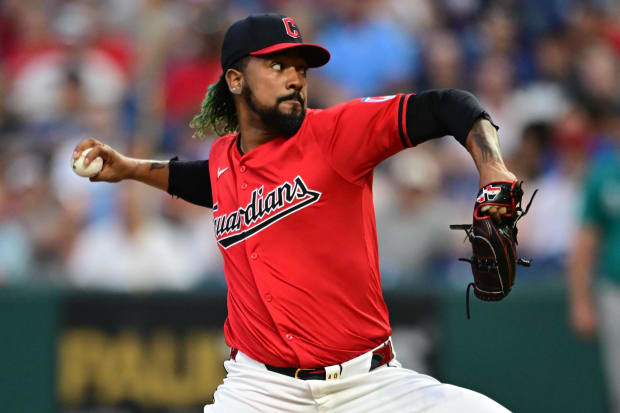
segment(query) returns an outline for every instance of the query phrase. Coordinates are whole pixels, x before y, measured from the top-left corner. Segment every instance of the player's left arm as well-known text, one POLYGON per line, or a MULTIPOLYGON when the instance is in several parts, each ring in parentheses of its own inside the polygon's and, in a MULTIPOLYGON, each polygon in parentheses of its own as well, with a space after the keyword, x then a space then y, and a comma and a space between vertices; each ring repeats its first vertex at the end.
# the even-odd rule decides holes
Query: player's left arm
POLYGON ((451 135, 469 151, 479 171, 481 187, 493 181, 514 181, 515 177, 505 166, 500 152, 496 128, 476 97, 470 93, 459 89, 432 89, 420 93, 358 99, 313 114, 314 122, 309 122, 320 146, 324 149, 327 161, 340 175, 350 182, 358 182, 365 179, 380 162, 402 150, 436 138, 451 135))
POLYGON ((413 145, 432 139, 447 135, 451 135, 469 151, 480 174, 480 187, 494 181, 515 181, 517 177, 506 168, 501 154, 496 126, 491 121, 489 114, 484 110, 476 97, 470 93, 459 89, 435 89, 411 96, 407 105, 406 124, 407 131, 413 145))
POLYGON ((479 172, 480 176, 479 189, 491 182, 500 181, 516 181, 516 176, 506 168, 501 153, 497 131, 490 121, 484 118, 479 118, 475 122, 467 136, 466 141, 466 147, 473 159, 479 172))

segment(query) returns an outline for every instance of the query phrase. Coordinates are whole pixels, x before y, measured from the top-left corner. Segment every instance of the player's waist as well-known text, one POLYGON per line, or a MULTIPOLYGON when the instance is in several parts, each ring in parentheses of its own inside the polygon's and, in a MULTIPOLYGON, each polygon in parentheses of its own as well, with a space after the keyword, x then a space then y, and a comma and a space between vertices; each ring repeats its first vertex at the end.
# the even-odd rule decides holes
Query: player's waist
POLYGON ((273 366, 256 361, 237 349, 232 348, 230 358, 237 362, 251 364, 264 369, 298 379, 305 380, 337 380, 360 374, 367 373, 392 361, 395 357, 391 337, 389 339, 372 350, 350 360, 335 365, 313 368, 285 367, 273 366))

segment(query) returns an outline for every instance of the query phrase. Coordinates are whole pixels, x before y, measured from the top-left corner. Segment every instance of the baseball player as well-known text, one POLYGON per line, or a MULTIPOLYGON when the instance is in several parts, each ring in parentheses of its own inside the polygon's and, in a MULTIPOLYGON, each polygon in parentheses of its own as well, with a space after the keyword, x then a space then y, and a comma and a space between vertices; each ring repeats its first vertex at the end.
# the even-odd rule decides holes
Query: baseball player
MULTIPOLYGON (((216 238, 225 262, 228 316, 224 328, 226 341, 232 351, 225 365, 228 375, 214 394, 214 403, 206 406, 204 412, 504 412, 508 411, 482 394, 450 385, 402 367, 395 358, 387 309, 382 296, 372 195, 373 167, 389 156, 430 139, 452 134, 470 153, 480 173, 480 184, 517 179, 506 168, 501 157, 496 129, 475 97, 466 92, 451 89, 359 99, 323 110, 307 109, 307 70, 327 64, 331 54, 319 45, 304 43, 299 28, 292 17, 269 14, 250 16, 231 25, 222 44, 222 78, 208 90, 199 115, 190 123, 200 137, 208 127, 223 135, 212 146, 208 160, 163 162, 128 158, 92 138, 79 143, 73 157, 90 147, 85 164, 101 155, 105 166, 91 181, 137 180, 213 210, 216 238)), ((491 214, 499 220, 502 212, 495 210, 491 214)))

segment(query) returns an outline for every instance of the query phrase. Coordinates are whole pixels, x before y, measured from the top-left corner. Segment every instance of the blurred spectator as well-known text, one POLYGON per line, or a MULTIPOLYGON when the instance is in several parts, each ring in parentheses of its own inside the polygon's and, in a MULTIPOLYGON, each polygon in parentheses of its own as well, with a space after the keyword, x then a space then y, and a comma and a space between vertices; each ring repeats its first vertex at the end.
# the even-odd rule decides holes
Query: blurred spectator
POLYGON ((195 264, 204 262, 200 255, 195 255, 197 248, 185 249, 185 242, 178 243, 179 239, 172 225, 156 214, 158 203, 153 201, 163 195, 136 183, 127 183, 122 188, 118 198, 118 214, 110 218, 99 220, 87 226, 75 242, 75 247, 68 258, 68 267, 72 284, 78 287, 99 288, 122 291, 150 290, 155 289, 187 289, 197 284, 206 271, 195 264))
POLYGON ((196 279, 193 285, 199 288, 214 281, 223 284, 223 260, 214 237, 213 217, 209 210, 186 202, 176 198, 165 196, 163 203, 163 216, 174 231, 174 242, 178 249, 182 249, 192 269, 188 272, 195 274, 196 279))
POLYGON ((68 3, 61 9, 59 26, 64 29, 56 36, 51 34, 51 23, 46 17, 44 8, 21 8, 21 25, 16 26, 21 30, 18 35, 21 41, 18 51, 7 62, 7 71, 11 87, 9 91, 12 106, 18 115, 32 122, 50 121, 62 115, 59 110, 62 99, 62 90, 71 80, 67 76, 68 71, 77 73, 72 79, 79 79, 80 87, 85 95, 85 103, 104 107, 118 105, 123 97, 127 80, 127 71, 117 53, 104 42, 99 41, 103 35, 96 32, 94 23, 88 9, 81 3, 68 3))
POLYGON ((18 182, 13 178, 10 187, 6 187, 6 179, 0 171, 0 284, 19 282, 26 281, 31 274, 29 273, 34 263, 34 253, 27 229, 19 219, 18 211, 14 202, 14 195, 21 190, 17 186, 18 182))
POLYGON ((436 269, 438 264, 446 260, 450 245, 454 245, 454 236, 448 230, 446 218, 456 216, 454 205, 442 196, 440 182, 441 174, 439 165, 428 152, 420 147, 413 150, 400 153, 389 159, 389 169, 394 185, 395 200, 390 205, 386 205, 378 212, 377 221, 381 262, 382 280, 388 286, 396 282, 419 282, 436 269))
POLYGON ((569 85, 570 69, 570 57, 568 46, 560 35, 552 34, 540 39, 535 47, 534 56, 535 54, 534 64, 538 77, 514 91, 511 103, 513 110, 513 124, 514 132, 518 133, 528 124, 539 122, 551 123, 555 122, 569 110, 568 94, 565 90, 569 85))
POLYGON ((456 29, 457 30, 475 23, 476 16, 481 12, 482 2, 479 0, 443 0, 440 8, 443 12, 443 16, 446 21, 446 25, 452 29, 456 29))
POLYGON ((601 43, 595 43, 583 49, 577 68, 577 83, 574 91, 576 100, 580 102, 593 116, 598 117, 610 107, 612 107, 620 103, 620 78, 619 74, 620 68, 617 57, 609 47, 601 43))
POLYGON ((522 134, 520 144, 513 157, 506 160, 509 169, 522 179, 528 182, 536 181, 546 172, 551 168, 551 125, 543 122, 536 122, 526 126, 522 134))
POLYGON ((404 29, 409 31, 414 36, 421 36, 437 28, 440 23, 440 11, 432 0, 420 0, 413 2, 397 0, 387 0, 383 2, 378 2, 375 13, 379 13, 383 10, 393 17, 394 21, 404 29))
POLYGON ((588 132, 587 119, 582 111, 574 110, 561 120, 560 126, 554 130, 546 123, 536 123, 529 125, 524 131, 519 149, 509 163, 517 175, 525 181, 526 196, 524 202, 529 200, 528 196, 536 189, 540 189, 536 201, 536 208, 532 208, 528 216, 528 225, 522 225, 519 231, 520 253, 525 256, 530 256, 535 259, 536 264, 527 274, 555 274, 561 270, 571 247, 570 242, 576 232, 575 216, 577 207, 574 201, 578 195, 578 187, 587 158, 588 148, 592 137, 588 132))
POLYGON ((19 118, 12 113, 6 99, 6 88, 7 90, 6 80, 0 65, 0 142, 1 142, 13 135, 22 127, 21 122, 19 118))
POLYGON ((62 271, 62 263, 72 244, 73 237, 76 233, 77 223, 56 200, 51 193, 48 182, 45 178, 47 171, 47 163, 41 155, 35 153, 27 154, 12 151, 5 154, 11 159, 7 164, 4 174, 6 185, 6 202, 3 208, 5 218, 9 219, 7 226, 20 229, 11 233, 14 239, 6 241, 13 247, 22 245, 24 257, 31 256, 32 261, 25 260, 24 275, 33 281, 61 281, 63 276, 62 271))
POLYGON ((569 45, 563 37, 558 33, 550 33, 538 39, 535 48, 535 57, 538 81, 552 82, 561 86, 566 84, 569 74, 571 64, 569 45))
POLYGON ((40 55, 58 48, 58 39, 51 26, 49 8, 40 1, 25 1, 13 0, 2 3, 3 21, 2 29, 3 33, 2 54, 7 64, 7 69, 11 75, 32 59, 40 55))
POLYGON ((620 55, 620 6, 613 0, 608 0, 609 5, 605 13, 605 21, 603 27, 602 34, 604 38, 614 49, 617 55, 620 55))
POLYGON ((43 120, 42 119, 30 128, 29 133, 38 146, 45 146, 51 149, 56 145, 66 140, 79 136, 81 137, 87 134, 86 130, 86 112, 89 108, 89 104, 84 87, 83 80, 77 68, 73 67, 66 67, 60 75, 59 83, 57 89, 57 101, 55 104, 55 115, 51 118, 43 120))
POLYGON ((174 51, 167 68, 165 83, 165 95, 166 119, 168 135, 162 149, 168 150, 179 145, 178 141, 183 135, 191 119, 199 110, 208 86, 218 80, 222 72, 219 51, 224 34, 230 23, 221 9, 202 11, 185 32, 180 41, 182 47, 174 51))
POLYGON ((433 33, 427 41, 424 62, 424 76, 421 82, 421 90, 437 88, 465 88, 464 71, 464 66, 462 48, 457 38, 452 32, 441 32, 433 33))
POLYGON ((518 44, 517 39, 517 29, 515 19, 510 16, 510 9, 506 7, 499 6, 490 8, 487 12, 485 17, 481 22, 480 33, 482 50, 485 55, 500 55, 508 57, 513 56, 517 51, 518 44))
POLYGON ((148 0, 143 3, 136 26, 136 69, 138 73, 134 87, 136 104, 136 134, 139 139, 156 145, 160 142, 164 124, 164 95, 163 82, 165 71, 167 53, 175 47, 174 30, 177 15, 170 9, 173 5, 163 0, 148 0))
POLYGON ((570 293, 570 313, 573 329, 579 336, 587 338, 597 333, 600 335, 604 361, 603 365, 607 374, 612 413, 620 412, 620 324, 618 320, 620 316, 620 111, 617 111, 610 122, 615 125, 614 136, 614 145, 595 157, 583 186, 579 222, 580 228, 572 253, 572 258, 568 264, 570 293))
POLYGON ((4 61, 9 56, 15 52, 16 40, 16 19, 17 9, 15 0, 0 2, 0 61, 4 61))
POLYGON ((567 43, 570 44, 573 54, 578 55, 586 48, 600 40, 602 32, 601 31, 605 26, 603 17, 605 12, 604 9, 599 8, 596 2, 586 1, 574 1, 567 10, 567 43))
POLYGON ((411 79, 418 75, 419 67, 419 52, 417 43, 400 26, 380 15, 371 13, 377 0, 345 0, 334 4, 335 15, 318 34, 317 42, 330 50, 332 57, 330 63, 318 72, 341 93, 321 103, 330 105, 357 97, 379 95, 390 91, 411 90, 411 79))

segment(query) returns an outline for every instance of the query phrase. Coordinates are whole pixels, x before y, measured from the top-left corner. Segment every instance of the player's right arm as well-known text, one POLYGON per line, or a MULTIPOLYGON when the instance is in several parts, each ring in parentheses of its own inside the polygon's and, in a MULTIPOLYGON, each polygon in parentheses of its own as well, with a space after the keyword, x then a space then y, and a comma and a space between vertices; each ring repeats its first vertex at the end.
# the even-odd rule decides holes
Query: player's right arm
POLYGON ((128 157, 123 155, 109 146, 93 138, 89 138, 79 143, 73 154, 73 158, 78 159, 82 152, 88 148, 93 148, 85 157, 84 164, 87 165, 97 157, 101 157, 104 161, 102 170, 89 180, 96 182, 116 182, 129 179, 138 181, 165 191, 172 195, 201 206, 212 208, 213 203, 210 182, 208 160, 200 161, 178 161, 174 159, 169 161, 146 160, 128 157))
POLYGON ((98 174, 88 179, 94 182, 118 182, 124 180, 131 179, 139 181, 162 190, 168 191, 169 172, 168 161, 164 162, 131 158, 123 155, 109 146, 93 138, 89 138, 79 143, 76 148, 73 154, 73 158, 76 159, 80 157, 82 152, 89 148, 93 148, 85 157, 84 164, 87 165, 97 157, 101 157, 104 161, 102 170, 98 174))

